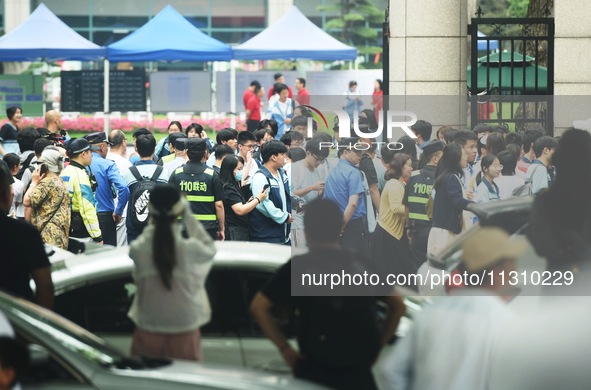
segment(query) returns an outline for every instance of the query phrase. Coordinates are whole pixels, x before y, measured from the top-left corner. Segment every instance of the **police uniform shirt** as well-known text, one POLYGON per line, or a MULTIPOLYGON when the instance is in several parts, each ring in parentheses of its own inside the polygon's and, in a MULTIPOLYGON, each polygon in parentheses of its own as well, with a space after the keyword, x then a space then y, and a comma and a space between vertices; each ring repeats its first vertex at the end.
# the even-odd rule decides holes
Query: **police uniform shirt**
POLYGON ((203 164, 188 161, 183 167, 177 168, 170 178, 170 183, 179 187, 180 191, 185 194, 195 218, 203 223, 204 228, 209 230, 218 228, 216 209, 215 202, 223 200, 223 189, 219 176, 215 173, 213 169, 203 164))

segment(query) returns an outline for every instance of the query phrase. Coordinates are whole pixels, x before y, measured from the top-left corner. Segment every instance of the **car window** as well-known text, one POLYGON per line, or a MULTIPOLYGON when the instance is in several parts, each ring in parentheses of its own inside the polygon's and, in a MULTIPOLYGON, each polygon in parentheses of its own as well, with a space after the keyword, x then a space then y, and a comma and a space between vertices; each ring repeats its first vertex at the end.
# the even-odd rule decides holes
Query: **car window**
POLYGON ((201 328, 202 334, 212 336, 221 336, 236 335, 239 330, 238 318, 245 309, 242 305, 241 290, 241 285, 239 275, 235 270, 221 267, 217 267, 212 269, 206 280, 206 288, 210 303, 212 314, 210 322, 201 328))
POLYGON ((54 311, 91 332, 104 334, 115 333, 132 334, 134 327, 133 322, 126 316, 132 301, 132 296, 128 290, 129 285, 133 283, 131 276, 121 276, 114 279, 89 284, 70 291, 65 292, 56 297, 54 311))
MULTIPOLYGON (((240 320, 240 331, 244 334, 253 337, 264 337, 263 333, 250 313, 248 309, 256 293, 261 290, 266 283, 275 273, 271 271, 243 270, 241 272, 242 290, 245 310, 241 312, 240 320)), ((274 308, 272 313, 277 321, 282 331, 288 338, 295 337, 295 318, 293 314, 293 310, 289 307, 285 305, 279 305, 274 308)))
POLYGON ((87 379, 73 367, 66 364, 63 359, 57 357, 49 350, 32 339, 31 335, 25 333, 16 326, 16 338, 28 349, 29 355, 29 363, 27 369, 20 378, 20 384, 25 388, 33 387, 37 385, 42 385, 46 386, 51 384, 58 385, 87 384, 87 379))

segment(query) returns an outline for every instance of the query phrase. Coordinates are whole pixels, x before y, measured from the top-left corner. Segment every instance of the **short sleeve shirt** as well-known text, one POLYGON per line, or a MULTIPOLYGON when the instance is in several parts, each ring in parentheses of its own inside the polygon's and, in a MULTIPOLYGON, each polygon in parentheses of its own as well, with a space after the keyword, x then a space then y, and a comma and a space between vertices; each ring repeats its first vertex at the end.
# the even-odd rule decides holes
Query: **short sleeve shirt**
POLYGON ((232 208, 232 205, 238 204, 242 204, 246 201, 241 191, 235 186, 231 185, 223 185, 224 196, 224 200, 225 220, 227 226, 232 227, 243 227, 248 228, 248 215, 240 216, 236 214, 232 208))
POLYGON ((377 172, 375 168, 374 164, 370 156, 364 153, 360 162, 359 169, 365 174, 369 187, 373 184, 378 184, 378 179, 377 172))
POLYGON ((251 114, 250 115, 249 120, 255 120, 260 121, 261 119, 261 102, 259 98, 255 95, 253 95, 248 101, 246 107, 247 110, 250 110, 251 114))
POLYGON ((365 192, 362 175, 360 170, 349 162, 342 158, 337 165, 332 169, 328 173, 325 184, 324 198, 334 201, 338 205, 341 212, 344 213, 349 201, 349 197, 355 195, 359 195, 359 200, 355 211, 352 217, 352 221, 358 219, 366 215, 365 192))
POLYGON ((30 285, 30 276, 33 271, 37 269, 50 267, 49 260, 45 252, 40 234, 35 227, 25 222, 9 218, 0 213, 0 231, 2 232, 0 250, 2 261, 0 261, 0 289, 14 295, 33 301, 34 297, 30 285))
POLYGON ((5 123, 0 129, 0 143, 2 143, 6 141, 16 141, 18 132, 17 131, 10 123, 5 123))

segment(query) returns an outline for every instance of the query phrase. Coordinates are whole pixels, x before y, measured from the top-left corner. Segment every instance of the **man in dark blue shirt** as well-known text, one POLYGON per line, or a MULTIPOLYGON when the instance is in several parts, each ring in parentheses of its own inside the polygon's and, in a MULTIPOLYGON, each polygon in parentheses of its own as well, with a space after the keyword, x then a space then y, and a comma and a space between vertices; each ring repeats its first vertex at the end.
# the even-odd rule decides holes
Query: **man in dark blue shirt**
POLYGON ((85 136, 89 143, 100 148, 99 150, 93 153, 93 158, 90 167, 92 173, 96 179, 98 186, 95 194, 97 201, 97 214, 103 238, 105 244, 117 246, 117 226, 121 220, 126 205, 129 199, 130 193, 128 188, 119 171, 115 162, 106 158, 108 151, 108 147, 111 143, 108 141, 104 132, 96 132, 85 136), (118 199, 116 208, 114 199, 118 199))

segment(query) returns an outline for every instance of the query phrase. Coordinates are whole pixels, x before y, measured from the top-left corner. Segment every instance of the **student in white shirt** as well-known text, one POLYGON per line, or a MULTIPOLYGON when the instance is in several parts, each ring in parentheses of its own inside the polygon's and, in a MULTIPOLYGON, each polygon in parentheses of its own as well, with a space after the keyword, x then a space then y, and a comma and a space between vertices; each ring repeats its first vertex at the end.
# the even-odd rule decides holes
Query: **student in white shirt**
POLYGON ((518 187, 524 185, 524 180, 522 176, 517 176, 515 171, 516 169, 517 159, 514 154, 508 151, 502 151, 497 156, 502 167, 501 174, 495 181, 499 189, 501 201, 502 200, 511 198, 513 191, 518 187))

